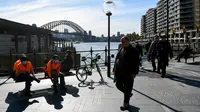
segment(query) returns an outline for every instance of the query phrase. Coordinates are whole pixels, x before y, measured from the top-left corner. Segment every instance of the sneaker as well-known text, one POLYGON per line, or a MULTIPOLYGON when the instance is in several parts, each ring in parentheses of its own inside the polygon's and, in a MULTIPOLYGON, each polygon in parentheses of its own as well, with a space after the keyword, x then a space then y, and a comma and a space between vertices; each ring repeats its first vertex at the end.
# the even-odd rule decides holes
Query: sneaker
POLYGON ((130 109, 129 108, 129 104, 128 103, 124 103, 124 105, 119 108, 123 111, 130 109))

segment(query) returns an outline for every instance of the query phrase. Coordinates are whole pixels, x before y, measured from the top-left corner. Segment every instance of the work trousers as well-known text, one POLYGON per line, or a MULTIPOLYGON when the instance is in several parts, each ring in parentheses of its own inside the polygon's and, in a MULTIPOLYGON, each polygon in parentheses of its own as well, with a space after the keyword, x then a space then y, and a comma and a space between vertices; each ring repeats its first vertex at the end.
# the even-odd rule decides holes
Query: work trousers
MULTIPOLYGON (((57 87, 59 83, 58 78, 57 72, 56 71, 52 71, 52 77, 53 81, 52 79, 54 90, 55 91, 57 91, 57 87)), ((61 89, 65 87, 65 83, 64 74, 60 73, 60 77, 59 75, 60 79, 60 87, 61 89)))
POLYGON ((126 78, 122 77, 124 78, 119 77, 118 79, 117 77, 116 86, 122 93, 123 91, 124 97, 124 103, 129 103, 130 97, 133 87, 134 79, 132 78, 126 78))
POLYGON ((25 92, 30 92, 31 83, 34 79, 35 78, 29 75, 31 74, 27 73, 23 73, 19 74, 19 75, 15 77, 15 81, 17 82, 21 82, 25 81, 25 92))

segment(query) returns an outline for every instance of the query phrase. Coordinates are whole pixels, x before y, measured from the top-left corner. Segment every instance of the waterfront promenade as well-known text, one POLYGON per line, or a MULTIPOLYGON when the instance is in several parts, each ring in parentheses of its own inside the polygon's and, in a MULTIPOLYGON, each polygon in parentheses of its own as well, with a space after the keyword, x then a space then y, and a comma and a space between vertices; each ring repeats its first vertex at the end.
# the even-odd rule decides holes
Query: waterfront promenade
MULTIPOLYGON (((99 79, 99 76, 96 72, 86 81, 91 82, 90 85, 84 85, 79 83, 75 76, 70 76, 65 78, 68 91, 66 95, 60 96, 55 96, 51 94, 51 84, 50 80, 42 80, 40 84, 34 82, 32 88, 34 92, 34 98, 29 99, 22 97, 18 97, 15 93, 24 88, 24 83, 13 83, 11 79, 5 84, 0 87, 0 112, 23 112, 21 111, 30 112, 119 112, 121 111, 119 107, 123 104, 123 94, 118 91, 115 86, 112 79, 106 77, 106 68, 102 68, 102 70, 105 80, 108 83, 104 84, 98 83, 99 79)), ((174 60, 171 61, 167 70, 167 78, 161 78, 159 74, 151 72, 151 66, 149 62, 144 62, 144 69, 141 69, 139 73, 134 82, 133 95, 130 102, 131 108, 130 112, 174 112, 178 111, 189 112, 200 112, 200 72, 199 65, 200 59, 196 59, 196 63, 189 63, 193 61, 188 59, 188 64, 183 63, 178 63, 174 60)), ((5 79, 1 77, 0 82, 4 81, 5 79)))

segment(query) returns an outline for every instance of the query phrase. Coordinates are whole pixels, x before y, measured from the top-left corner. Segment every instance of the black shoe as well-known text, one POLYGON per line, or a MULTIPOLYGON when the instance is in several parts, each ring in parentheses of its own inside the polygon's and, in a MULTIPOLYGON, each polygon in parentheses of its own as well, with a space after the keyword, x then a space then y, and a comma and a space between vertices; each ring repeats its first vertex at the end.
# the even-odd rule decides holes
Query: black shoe
POLYGON ((181 62, 179 59, 177 62, 181 62))
POLYGON ((165 78, 165 75, 160 76, 163 78, 165 78))
POLYGON ((59 88, 62 89, 60 90, 67 91, 67 88, 64 86, 59 88))
POLYGON ((131 93, 130 96, 130 98, 134 95, 131 93))
POLYGON ((123 111, 130 109, 129 108, 129 104, 128 103, 124 103, 124 105, 119 108, 123 111))
POLYGON ((30 97, 32 97, 32 94, 29 92, 25 92, 25 96, 30 97))
POLYGON ((35 81, 38 83, 40 83, 40 80, 36 78, 35 77, 35 81))

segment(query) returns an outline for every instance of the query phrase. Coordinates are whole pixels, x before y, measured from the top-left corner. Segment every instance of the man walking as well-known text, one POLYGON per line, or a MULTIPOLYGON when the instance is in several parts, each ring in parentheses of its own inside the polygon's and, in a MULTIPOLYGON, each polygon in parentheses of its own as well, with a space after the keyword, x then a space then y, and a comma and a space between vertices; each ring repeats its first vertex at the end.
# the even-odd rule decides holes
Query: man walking
POLYGON ((117 55, 116 60, 115 66, 113 70, 113 74, 115 75, 116 79, 116 86, 120 91, 124 93, 124 102, 123 106, 120 107, 121 110, 127 110, 129 107, 129 102, 130 98, 132 95, 131 90, 132 92, 134 79, 135 78, 139 71, 139 54, 138 50, 129 43, 130 42, 128 37, 125 36, 121 38, 122 47, 119 51, 117 55))
POLYGON ((172 49, 170 43, 166 40, 166 36, 162 36, 161 39, 163 39, 159 41, 157 46, 158 52, 158 62, 160 67, 162 71, 162 76, 160 77, 164 78, 166 74, 166 67, 168 66, 169 60, 169 56, 172 60, 173 56, 172 49))
MULTIPOLYGON (((159 37, 157 36, 155 36, 154 40, 151 45, 150 47, 147 56, 148 54, 148 60, 151 60, 153 69, 153 73, 154 72, 156 71, 156 65, 155 61, 157 57, 157 45, 159 41, 159 37)), ((159 64, 157 67, 157 72, 160 73, 160 69, 159 66, 160 68, 159 64)))

